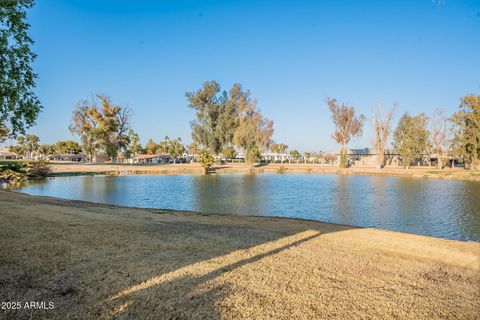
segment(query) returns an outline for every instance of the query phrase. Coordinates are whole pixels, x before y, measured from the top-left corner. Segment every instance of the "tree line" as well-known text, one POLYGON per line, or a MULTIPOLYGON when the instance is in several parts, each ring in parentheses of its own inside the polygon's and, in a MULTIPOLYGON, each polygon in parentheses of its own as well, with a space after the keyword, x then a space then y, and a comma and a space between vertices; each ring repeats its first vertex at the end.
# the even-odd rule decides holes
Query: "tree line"
MULTIPOLYGON (((476 168, 480 165, 480 95, 469 94, 461 98, 459 108, 451 117, 447 117, 442 109, 436 109, 431 116, 421 113, 417 115, 410 115, 407 111, 402 115, 393 133, 392 152, 397 153, 400 157, 403 165, 407 168, 415 161, 419 161, 433 153, 437 157, 437 168, 443 168, 449 156, 461 159, 467 167, 476 168)), ((366 119, 364 115, 357 115, 354 107, 346 104, 338 104, 335 99, 328 99, 327 102, 335 128, 332 138, 341 145, 339 166, 344 167, 348 165, 348 144, 352 138, 360 136, 366 119)), ((379 106, 376 111, 373 118, 374 139, 373 146, 376 154, 379 167, 384 167, 386 163, 386 157, 389 140, 392 130, 392 119, 395 106, 385 113, 379 106)))
POLYGON ((17 143, 15 146, 11 146, 10 150, 20 156, 28 158, 33 158, 38 155, 65 154, 79 154, 82 150, 81 146, 77 142, 69 140, 67 141, 59 141, 53 144, 40 144, 40 139, 37 135, 28 134, 24 136, 22 135, 17 137, 17 143))
MULTIPOLYGON (((126 106, 115 105, 107 96, 99 94, 89 101, 85 100, 78 103, 73 112, 69 130, 80 138, 80 144, 73 141, 60 141, 52 145, 39 144, 39 138, 33 135, 22 135, 17 138, 17 144, 11 150, 22 156, 31 157, 36 154, 84 153, 91 161, 98 151, 103 151, 111 162, 116 162, 120 154, 124 158, 134 157, 138 154, 168 154, 175 160, 187 152, 211 163, 209 155, 214 159, 221 155, 226 158, 233 159, 242 151, 247 164, 261 160, 262 153, 269 151, 279 154, 286 154, 288 147, 285 143, 274 143, 272 137, 274 130, 272 121, 264 117, 248 90, 244 90, 240 84, 236 84, 228 91, 222 90, 216 81, 208 81, 199 90, 186 93, 188 107, 196 111, 194 120, 190 122, 193 143, 185 147, 180 138, 171 139, 167 136, 157 143, 152 138, 142 147, 139 136, 130 126, 131 109, 126 106)), ((394 130, 392 123, 395 106, 385 112, 381 107, 377 108, 372 119, 374 136, 373 149, 377 157, 378 167, 385 167, 388 154, 394 153, 398 154, 404 166, 408 168, 412 163, 432 154, 436 156, 438 168, 444 168, 448 157, 460 158, 468 167, 476 168, 480 161, 480 95, 467 95, 461 99, 459 109, 449 118, 441 109, 436 109, 430 117, 423 113, 412 115, 405 111, 394 130), (393 141, 389 150, 389 145, 391 137, 393 141)), ((326 101, 335 129, 331 136, 340 146, 339 158, 338 162, 340 167, 348 166, 348 146, 353 138, 361 136, 366 119, 364 115, 358 115, 354 107, 331 98, 326 101)), ((307 159, 314 153, 306 152, 303 155, 296 149, 289 152, 290 157, 296 159, 302 158, 307 159)))
POLYGON ((84 100, 75 107, 69 128, 72 133, 80 138, 82 150, 91 160, 98 151, 104 151, 109 159, 114 163, 121 152, 126 158, 139 153, 152 154, 167 153, 174 159, 183 155, 187 151, 193 154, 207 152, 213 156, 224 155, 233 159, 237 154, 237 150, 243 150, 247 163, 255 162, 261 157, 261 153, 270 146, 274 130, 272 121, 264 117, 248 90, 244 90, 240 84, 235 84, 229 91, 221 90, 220 85, 213 80, 205 83, 198 91, 186 93, 188 106, 196 111, 195 118, 191 123, 193 143, 186 147, 182 143, 180 138, 170 139, 168 136, 158 143, 150 138, 143 148, 139 142, 139 136, 130 128, 130 118, 131 112, 129 108, 114 104, 108 97, 98 94, 90 101, 84 100))

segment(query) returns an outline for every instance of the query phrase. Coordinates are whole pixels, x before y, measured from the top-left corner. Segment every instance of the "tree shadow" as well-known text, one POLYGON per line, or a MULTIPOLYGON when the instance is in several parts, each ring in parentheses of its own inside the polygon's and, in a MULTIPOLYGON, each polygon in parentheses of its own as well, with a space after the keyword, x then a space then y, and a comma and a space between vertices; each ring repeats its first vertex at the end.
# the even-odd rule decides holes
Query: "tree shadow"
POLYGON ((104 317, 114 319, 122 318, 129 319, 165 319, 200 318, 217 319, 221 317, 217 305, 229 290, 226 284, 215 283, 215 279, 225 274, 266 258, 274 256, 286 250, 294 248, 328 233, 347 230, 351 227, 336 225, 329 225, 305 221, 288 221, 291 219, 279 219, 281 223, 292 222, 292 227, 287 231, 265 230, 261 228, 257 230, 246 227, 239 227, 229 230, 234 238, 238 234, 249 235, 241 241, 228 241, 220 245, 221 249, 212 250, 211 254, 204 255, 186 264, 179 263, 165 272, 154 275, 110 295, 104 302, 104 317))
POLYGON ((270 164, 267 162, 262 162, 255 164, 253 167, 257 168, 260 167, 268 166, 270 164))
POLYGON ((233 167, 226 165, 215 165, 209 168, 209 173, 213 174, 217 173, 217 171, 231 168, 233 167))
MULTIPOLYGON (((0 201, 16 219, 21 219, 22 232, 16 233, 7 228, 0 249, 4 255, 0 257, 0 297, 4 301, 22 298, 31 301, 53 301, 56 305, 54 310, 13 310, 1 316, 13 318, 54 319, 78 318, 83 319, 161 319, 220 318, 222 314, 219 306, 229 295, 231 283, 223 281, 225 276, 232 274, 239 276, 242 283, 244 267, 257 267, 260 260, 275 258, 287 250, 300 246, 325 234, 347 230, 353 227, 296 219, 208 214, 155 209, 136 209, 77 201, 69 201, 52 198, 21 195, 10 196, 10 192, 0 192, 0 201), (36 213, 39 206, 46 217, 36 213)), ((4 220, 12 225, 14 220, 4 220)))

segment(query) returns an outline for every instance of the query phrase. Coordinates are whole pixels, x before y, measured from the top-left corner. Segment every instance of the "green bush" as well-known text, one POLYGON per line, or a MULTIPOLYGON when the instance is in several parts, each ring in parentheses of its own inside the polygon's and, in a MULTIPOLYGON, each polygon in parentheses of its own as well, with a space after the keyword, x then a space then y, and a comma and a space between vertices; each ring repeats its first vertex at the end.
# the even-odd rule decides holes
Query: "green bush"
POLYGON ((21 162, 8 162, 0 164, 0 180, 15 181, 25 180, 26 179, 28 174, 27 171, 26 164, 21 162))
POLYGON ((43 177, 47 176, 50 172, 50 169, 45 159, 41 159, 36 161, 30 162, 31 168, 30 174, 33 176, 39 177, 43 177))
POLYGON ((215 164, 215 158, 206 150, 202 150, 200 153, 200 162, 202 166, 204 169, 204 173, 207 174, 209 173, 209 168, 215 164))
POLYGON ((37 161, 25 162, 0 162, 0 179, 10 181, 19 181, 34 177, 43 177, 47 176, 50 171, 50 169, 47 164, 46 160, 42 159, 37 161))

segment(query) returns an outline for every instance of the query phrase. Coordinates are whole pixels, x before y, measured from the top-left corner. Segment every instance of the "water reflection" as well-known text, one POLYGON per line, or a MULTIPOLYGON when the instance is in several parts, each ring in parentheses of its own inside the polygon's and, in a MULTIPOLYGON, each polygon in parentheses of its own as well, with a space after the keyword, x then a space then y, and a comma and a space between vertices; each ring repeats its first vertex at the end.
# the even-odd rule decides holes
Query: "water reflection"
POLYGON ((346 175, 338 175, 336 183, 336 190, 337 192, 333 194, 334 198, 337 202, 337 204, 334 208, 340 218, 339 223, 348 224, 349 221, 351 221, 352 211, 352 205, 355 206, 354 199, 351 199, 349 195, 349 189, 352 182, 348 181, 350 177, 346 175))
POLYGON ((146 176, 123 176, 119 177, 97 176, 58 178, 41 182, 36 181, 17 186, 20 191, 35 195, 42 195, 130 206, 163 208, 206 212, 294 217, 369 227, 374 227, 455 239, 480 241, 480 183, 465 181, 431 180, 390 177, 351 175, 278 175, 146 176))
POLYGON ((389 195, 387 191, 389 187, 388 186, 389 180, 379 176, 375 176, 371 178, 372 182, 372 198, 369 202, 369 205, 373 206, 374 204, 376 210, 373 211, 373 220, 382 220, 388 217, 389 213, 387 204, 389 200, 389 195))
POLYGON ((261 204, 266 202, 265 191, 264 185, 260 179, 256 179, 254 175, 242 175, 232 176, 216 175, 214 176, 202 176, 192 180, 192 187, 194 202, 194 207, 196 211, 205 212, 230 213, 239 214, 248 213, 261 216, 262 210, 261 204), (215 185, 214 189, 211 185, 215 185))

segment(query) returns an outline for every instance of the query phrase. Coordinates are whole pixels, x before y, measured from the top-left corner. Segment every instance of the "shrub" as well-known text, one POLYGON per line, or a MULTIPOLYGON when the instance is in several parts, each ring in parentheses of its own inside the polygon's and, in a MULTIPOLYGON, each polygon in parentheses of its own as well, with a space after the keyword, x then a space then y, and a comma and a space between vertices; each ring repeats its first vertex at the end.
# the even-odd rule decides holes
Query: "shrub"
POLYGON ((30 175, 39 177, 43 177, 47 176, 50 172, 50 169, 45 159, 39 159, 41 160, 34 161, 30 163, 31 166, 31 170, 30 175))
POLYGON ((278 173, 281 174, 285 174, 287 169, 286 170, 285 166, 281 165, 278 170, 278 173))
POLYGON ((26 164, 21 162, 7 162, 0 164, 0 180, 14 181, 18 181, 25 180, 27 177, 27 171, 26 164))
POLYGON ((31 177, 43 177, 47 176, 50 171, 50 169, 47 164, 46 160, 42 159, 41 160, 29 162, 6 162, 0 165, 0 179, 10 181, 19 181, 24 180, 31 177))
POLYGON ((209 173, 209 170, 212 165, 215 164, 215 160, 213 156, 206 150, 202 150, 200 153, 200 162, 202 166, 204 169, 204 173, 207 174, 209 173))

